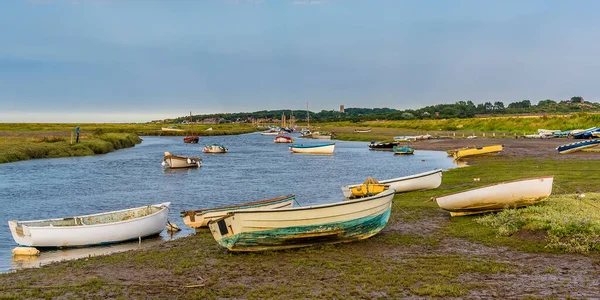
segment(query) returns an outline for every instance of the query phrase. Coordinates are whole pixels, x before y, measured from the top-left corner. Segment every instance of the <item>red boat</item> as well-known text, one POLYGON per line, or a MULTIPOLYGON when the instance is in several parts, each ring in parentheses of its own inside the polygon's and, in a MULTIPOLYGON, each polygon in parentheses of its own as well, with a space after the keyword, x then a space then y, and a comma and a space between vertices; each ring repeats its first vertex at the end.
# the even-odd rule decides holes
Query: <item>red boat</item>
POLYGON ((274 143, 291 143, 295 140, 294 139, 288 136, 286 136, 280 135, 282 136, 278 136, 274 139, 274 143))
POLYGON ((187 136, 183 139, 184 143, 186 143, 197 144, 199 141, 199 136, 187 136))

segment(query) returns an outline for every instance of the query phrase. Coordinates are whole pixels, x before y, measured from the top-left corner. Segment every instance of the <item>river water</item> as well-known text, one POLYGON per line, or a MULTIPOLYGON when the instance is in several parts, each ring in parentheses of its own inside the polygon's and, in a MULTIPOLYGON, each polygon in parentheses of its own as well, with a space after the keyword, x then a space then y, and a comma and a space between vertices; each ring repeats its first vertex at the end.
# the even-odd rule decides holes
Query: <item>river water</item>
MULTIPOLYGON (((199 144, 184 144, 181 137, 143 137, 143 142, 135 147, 97 156, 32 160, 0 165, 0 272, 27 267, 34 267, 54 261, 146 247, 165 240, 190 235, 194 231, 185 226, 179 216, 180 211, 248 202, 296 193, 296 199, 302 206, 340 201, 343 197, 340 187, 347 184, 360 183, 370 176, 376 179, 388 179, 441 168, 448 169, 453 167, 453 162, 444 152, 417 150, 413 156, 394 156, 392 152, 369 150, 366 142, 352 142, 336 141, 335 153, 331 155, 291 154, 287 145, 273 143, 273 137, 254 133, 246 135, 201 137, 199 144), (8 219, 27 220, 66 217, 89 214, 160 203, 171 201, 169 220, 184 230, 171 236, 164 230, 159 237, 144 239, 141 244, 133 242, 85 248, 45 250, 40 256, 24 260, 12 258, 11 251, 17 245, 12 238, 7 223, 8 219), (164 151, 183 156, 199 156, 203 159, 201 168, 178 170, 164 169, 161 164, 164 151), (228 154, 201 154, 202 146, 210 143, 222 143, 230 149, 228 154)), ((296 142, 307 144, 324 142, 296 138, 296 142)))

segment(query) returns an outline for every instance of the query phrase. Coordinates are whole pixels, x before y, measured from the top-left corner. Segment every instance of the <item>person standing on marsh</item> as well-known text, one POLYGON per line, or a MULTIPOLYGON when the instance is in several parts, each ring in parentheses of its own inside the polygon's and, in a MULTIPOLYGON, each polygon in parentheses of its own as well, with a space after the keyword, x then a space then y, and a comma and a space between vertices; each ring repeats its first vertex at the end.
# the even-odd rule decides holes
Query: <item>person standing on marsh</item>
POLYGON ((80 128, 78 125, 75 130, 76 136, 76 143, 79 143, 79 140, 80 128))

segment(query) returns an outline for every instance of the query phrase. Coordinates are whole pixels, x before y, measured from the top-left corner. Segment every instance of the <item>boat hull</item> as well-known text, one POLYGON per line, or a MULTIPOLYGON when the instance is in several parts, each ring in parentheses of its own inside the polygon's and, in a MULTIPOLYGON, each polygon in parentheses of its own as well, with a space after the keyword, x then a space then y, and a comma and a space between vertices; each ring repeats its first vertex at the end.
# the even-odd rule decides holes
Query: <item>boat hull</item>
POLYGON ((17 222, 19 221, 9 221, 9 227, 14 240, 21 246, 36 247, 75 247, 114 243, 140 238, 157 234, 163 230, 167 222, 168 210, 169 203, 162 204, 125 210, 93 215, 61 219, 17 222), (95 216, 106 215, 108 220, 117 215, 118 212, 118 216, 125 215, 119 221, 98 224, 86 225, 74 225, 89 222, 95 216), (136 210, 151 209, 151 207, 159 208, 157 212, 140 217, 127 219, 128 213, 136 210), (67 222, 72 220, 73 225, 55 226, 36 226, 32 223, 47 221, 67 222))
POLYGON ((295 200, 295 195, 289 195, 289 196, 254 202, 247 203, 235 206, 222 207, 207 209, 196 211, 187 211, 181 212, 183 216, 183 222, 188 226, 192 228, 198 228, 207 227, 210 221, 216 219, 223 217, 230 212, 235 211, 255 209, 273 209, 292 208, 295 200))
POLYGON ((556 148, 559 154, 565 154, 574 152, 593 147, 600 145, 600 139, 591 139, 593 140, 589 140, 563 145, 556 148))
MULTIPOLYGON (((408 176, 385 180, 379 181, 380 184, 389 185, 389 189, 393 189, 396 193, 400 193, 414 191, 434 189, 440 187, 442 180, 442 171, 440 168, 435 170, 426 172, 408 176)), ((343 186, 342 191, 346 199, 352 197, 351 188, 360 184, 343 186)))
POLYGON ((497 184, 468 190, 447 195, 436 197, 436 200, 439 207, 450 212, 451 216, 459 216, 484 213, 502 210, 506 208, 514 208, 526 206, 538 203, 549 197, 552 191, 553 176, 547 176, 535 178, 525 179, 497 184))
POLYGON ((386 225, 389 219, 394 191, 386 191, 380 194, 370 197, 330 204, 268 211, 263 210, 234 212, 225 217, 209 223, 211 232, 218 243, 232 251, 252 251, 275 250, 303 247, 324 243, 336 243, 349 242, 368 238, 380 232, 386 225))
POLYGON ((413 154, 414 152, 414 148, 407 146, 400 147, 396 146, 393 147, 393 152, 396 154, 413 154))
POLYGON ((186 137, 183 139, 184 143, 197 144, 199 141, 199 137, 197 136, 189 136, 191 137, 186 137))
POLYGON ((215 145, 204 146, 203 151, 205 153, 227 153, 228 151, 228 149, 226 147, 215 145))
POLYGON ((175 157, 171 156, 169 157, 165 156, 164 160, 169 167, 170 168, 187 168, 200 167, 200 160, 196 158, 175 157), (187 162, 189 158, 190 162, 187 162))
POLYGON ((313 145, 315 146, 307 145, 292 145, 290 146, 290 150, 295 153, 321 154, 333 154, 335 148, 335 144, 330 144, 326 145, 313 145))
POLYGON ((274 139, 274 143, 293 143, 294 141, 294 139, 290 137, 286 136, 279 136, 274 139))
POLYGON ((474 148, 460 149, 456 150, 453 154, 453 157, 456 159, 472 156, 478 155, 489 154, 497 153, 503 150, 503 146, 501 145, 493 145, 491 146, 478 147, 474 148))

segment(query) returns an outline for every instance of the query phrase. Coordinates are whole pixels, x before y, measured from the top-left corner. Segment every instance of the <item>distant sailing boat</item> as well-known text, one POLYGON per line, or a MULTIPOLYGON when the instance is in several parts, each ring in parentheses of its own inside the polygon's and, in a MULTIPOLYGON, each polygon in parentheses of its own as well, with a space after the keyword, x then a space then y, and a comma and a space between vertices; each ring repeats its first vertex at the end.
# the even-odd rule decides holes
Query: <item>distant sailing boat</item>
MULTIPOLYGON (((196 136, 190 135, 185 137, 184 136, 184 140, 183 138, 184 143, 197 144, 199 141, 199 136, 196 136)), ((192 124, 193 120, 192 117, 192 113, 190 110, 190 120, 189 122, 191 126, 193 126, 192 124)))

